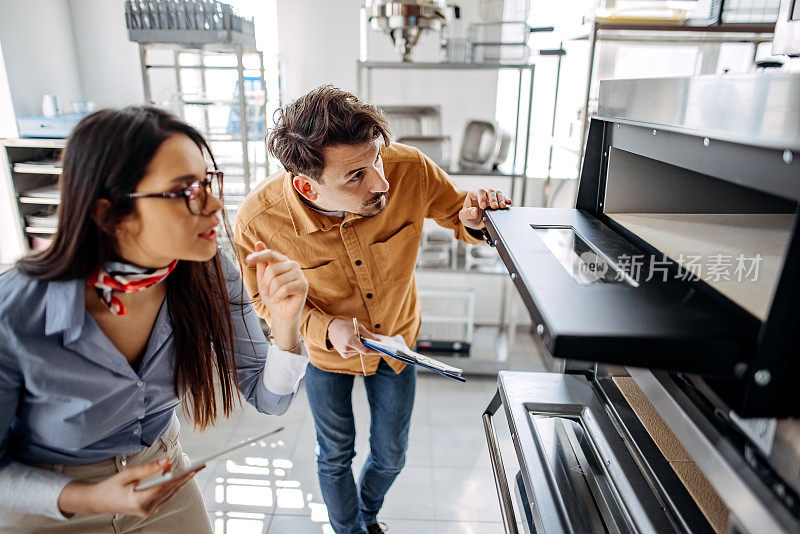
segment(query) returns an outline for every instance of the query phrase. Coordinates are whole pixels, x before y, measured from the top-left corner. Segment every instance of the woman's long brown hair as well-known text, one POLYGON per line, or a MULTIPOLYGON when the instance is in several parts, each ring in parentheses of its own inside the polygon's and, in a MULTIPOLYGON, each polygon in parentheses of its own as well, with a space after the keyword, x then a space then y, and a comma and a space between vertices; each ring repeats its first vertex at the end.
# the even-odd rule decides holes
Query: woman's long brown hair
MULTIPOLYGON (((86 117, 78 124, 70 136, 62 156, 62 174, 60 180, 61 201, 58 211, 58 229, 50 248, 27 256, 17 262, 18 270, 30 277, 42 280, 86 279, 90 272, 116 256, 115 228, 123 218, 135 212, 135 202, 124 195, 134 191, 145 175, 147 166, 160 146, 168 137, 178 134, 186 135, 216 164, 208 144, 197 130, 170 114, 155 107, 139 106, 115 110, 101 110, 86 117), (93 216, 93 207, 98 199, 108 199, 112 205, 96 222, 93 216)), ((239 397, 235 382, 235 365, 233 357, 233 333, 227 289, 219 255, 205 262, 181 261, 167 279, 167 296, 175 344, 175 391, 198 428, 203 429, 215 422, 217 415, 217 403, 214 381, 218 378, 223 414, 228 417, 239 397)))

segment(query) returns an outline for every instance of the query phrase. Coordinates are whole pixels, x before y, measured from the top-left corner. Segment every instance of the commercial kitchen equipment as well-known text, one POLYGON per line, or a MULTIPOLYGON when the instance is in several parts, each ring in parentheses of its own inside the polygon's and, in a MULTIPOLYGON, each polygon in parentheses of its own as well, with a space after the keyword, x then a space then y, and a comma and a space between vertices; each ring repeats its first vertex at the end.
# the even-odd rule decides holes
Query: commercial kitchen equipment
POLYGON ((442 135, 434 135, 430 136, 405 136, 397 138, 397 142, 418 148, 421 152, 429 157, 440 167, 445 170, 450 169, 452 165, 451 160, 451 137, 442 135))
POLYGON ((489 171, 495 169, 508 158, 512 138, 511 134, 503 130, 496 121, 470 120, 466 126, 462 141, 459 163, 462 169, 489 171))
POLYGON ((395 139, 412 136, 435 136, 442 135, 441 106, 387 105, 379 106, 389 122, 391 133, 395 139))
POLYGON ((744 75, 601 81, 598 117, 591 122, 575 209, 518 208, 486 213, 487 230, 531 316, 552 372, 500 372, 498 390, 483 416, 506 532, 518 532, 517 517, 528 533, 595 532, 800 532, 800 420, 798 335, 800 318, 800 73, 761 72, 744 75), (518 496, 515 506, 492 418, 503 406, 520 469, 512 483, 518 496))
MULTIPOLYGON (((566 42, 588 41, 588 48, 586 86, 579 116, 579 127, 575 129, 577 136, 559 140, 556 145, 576 154, 576 177, 584 152, 590 118, 595 115, 600 75, 595 70, 595 66, 602 63, 598 58, 602 47, 601 43, 617 43, 621 46, 654 45, 682 47, 689 45, 713 45, 718 48, 727 43, 747 43, 753 58, 753 66, 759 57, 759 45, 773 41, 773 31, 776 26, 774 22, 748 23, 727 23, 715 24, 690 18, 683 24, 653 24, 612 22, 590 15, 582 32, 566 42)), ((700 74, 708 74, 716 72, 716 61, 710 61, 716 55, 709 53, 705 53, 700 64, 700 74)), ((730 2, 733 6, 739 2, 730 2)), ((796 0, 785 0, 791 3, 796 0)))
POLYGON ((438 32, 442 29, 442 24, 446 19, 448 6, 446 0, 366 0, 364 6, 365 14, 370 26, 375 30, 383 32, 390 36, 403 61, 411 61, 413 48, 419 40, 423 32, 427 30, 438 32))

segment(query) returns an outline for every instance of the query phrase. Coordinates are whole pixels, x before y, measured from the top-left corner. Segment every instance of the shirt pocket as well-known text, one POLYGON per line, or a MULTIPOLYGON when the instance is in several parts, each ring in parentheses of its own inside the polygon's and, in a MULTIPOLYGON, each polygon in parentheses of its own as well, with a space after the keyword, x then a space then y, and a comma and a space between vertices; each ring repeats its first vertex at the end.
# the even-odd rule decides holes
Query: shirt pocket
POLYGON ((341 299, 349 296, 352 290, 339 260, 334 259, 324 264, 315 267, 305 268, 301 268, 309 283, 308 298, 310 303, 324 310, 341 299))
POLYGON ((382 282, 391 285, 407 283, 413 276, 418 254, 421 234, 420 223, 413 222, 406 225, 393 235, 384 241, 371 244, 370 249, 382 282))

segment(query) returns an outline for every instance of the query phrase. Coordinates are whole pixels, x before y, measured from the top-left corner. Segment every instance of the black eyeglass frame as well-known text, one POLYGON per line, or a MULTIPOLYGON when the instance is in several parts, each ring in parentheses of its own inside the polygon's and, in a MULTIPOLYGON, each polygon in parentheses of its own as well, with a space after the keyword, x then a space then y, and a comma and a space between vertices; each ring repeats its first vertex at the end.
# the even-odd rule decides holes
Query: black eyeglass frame
POLYGON ((219 170, 206 171, 206 175, 205 179, 195 181, 183 189, 176 191, 157 193, 151 193, 135 192, 127 194, 124 198, 130 198, 134 199, 141 198, 165 198, 170 199, 183 198, 190 213, 194 215, 201 215, 203 212, 208 202, 208 195, 214 193, 209 191, 214 178, 217 178, 219 185, 219 190, 221 195, 223 184, 223 171, 219 170), (203 192, 202 203, 198 211, 192 210, 191 201, 196 195, 199 195, 201 191, 203 192))

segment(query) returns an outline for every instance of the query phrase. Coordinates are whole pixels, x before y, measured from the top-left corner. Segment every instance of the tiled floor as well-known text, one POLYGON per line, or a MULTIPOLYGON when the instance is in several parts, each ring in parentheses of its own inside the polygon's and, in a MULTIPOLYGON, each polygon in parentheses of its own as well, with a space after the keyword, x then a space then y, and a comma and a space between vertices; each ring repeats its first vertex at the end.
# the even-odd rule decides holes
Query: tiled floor
MULTIPOLYGON (((496 379, 492 377, 470 377, 465 384, 420 372, 409 440, 409 448, 406 466, 388 493, 379 517, 388 527, 390 534, 490 534, 504 532, 480 414, 494 395, 496 379)), ((249 406, 202 434, 193 433, 190 424, 182 421, 181 441, 187 455, 196 458, 278 425, 286 428, 265 446, 253 446, 208 468, 197 476, 216 534, 332 533, 316 476, 314 427, 305 392, 301 391, 286 415, 279 417, 262 415, 249 406)), ((353 396, 357 433, 354 472, 358 474, 368 452, 369 413, 363 381, 357 378, 353 396)), ((505 418, 500 414, 495 421, 509 478, 518 470, 505 418)))

